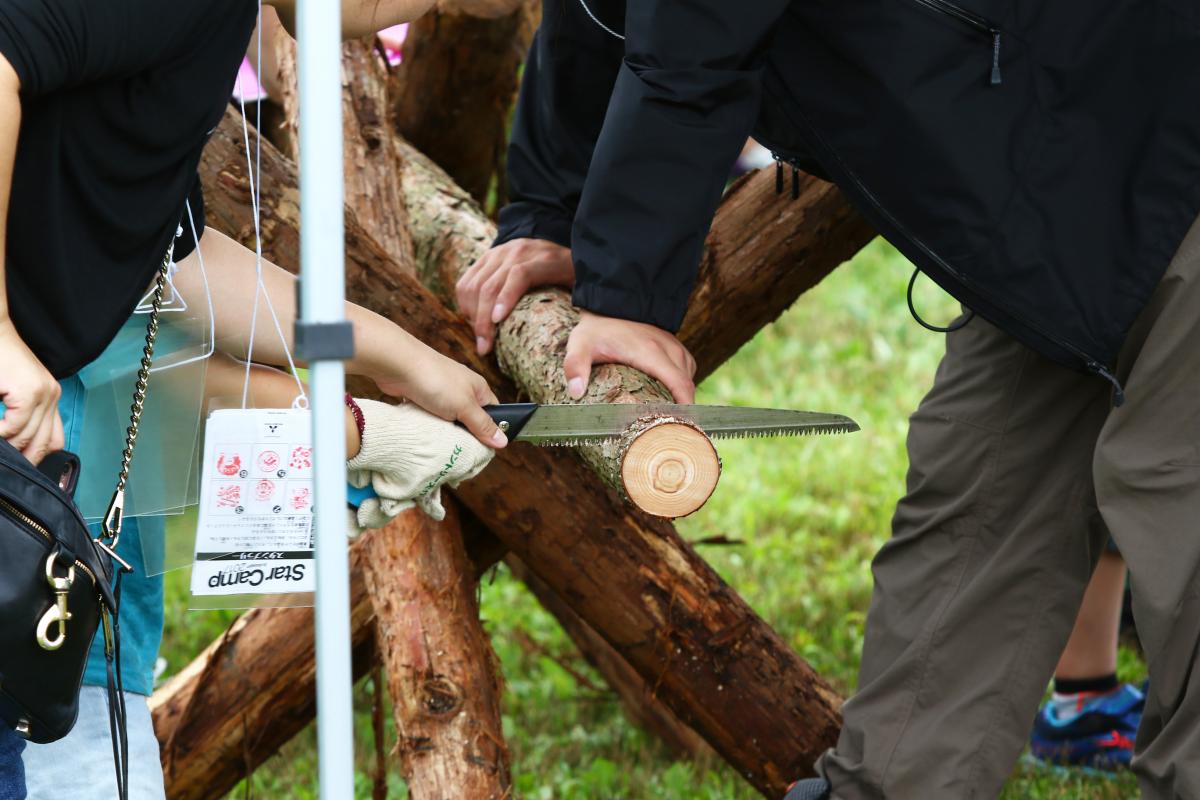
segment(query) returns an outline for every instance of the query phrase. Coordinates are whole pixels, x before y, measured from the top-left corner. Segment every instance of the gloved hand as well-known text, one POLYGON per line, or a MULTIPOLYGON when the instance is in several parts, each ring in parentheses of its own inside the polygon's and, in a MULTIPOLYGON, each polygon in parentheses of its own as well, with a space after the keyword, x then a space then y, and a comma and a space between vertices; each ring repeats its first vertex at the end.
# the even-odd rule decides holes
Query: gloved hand
POLYGON ((410 403, 395 405, 369 400, 355 400, 363 413, 363 435, 359 453, 347 463, 349 483, 359 488, 370 485, 379 497, 366 500, 357 512, 357 523, 363 527, 382 527, 403 511, 415 505, 435 520, 444 520, 445 511, 440 498, 441 485, 454 487, 480 473, 493 457, 494 451, 482 444, 468 431, 433 415, 410 403))

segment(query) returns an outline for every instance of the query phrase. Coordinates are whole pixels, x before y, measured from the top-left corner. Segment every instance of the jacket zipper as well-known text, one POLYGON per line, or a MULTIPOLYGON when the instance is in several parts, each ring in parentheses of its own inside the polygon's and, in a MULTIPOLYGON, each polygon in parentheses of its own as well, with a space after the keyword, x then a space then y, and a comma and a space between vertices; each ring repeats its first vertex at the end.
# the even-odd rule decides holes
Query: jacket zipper
POLYGON ((910 0, 915 3, 954 20, 978 33, 990 38, 992 45, 992 65, 990 79, 990 84, 994 86, 1002 83, 1000 66, 1001 32, 998 26, 986 18, 946 0, 910 0))
MULTIPOLYGON (((46 540, 49 545, 53 546, 55 539, 46 528, 19 509, 5 498, 0 497, 0 508, 9 515, 46 540)), ((91 578, 93 585, 97 585, 97 578, 90 568, 77 558, 73 563, 91 578)))
POLYGON ((798 160, 788 158, 776 152, 772 152, 772 157, 776 164, 776 178, 775 183, 777 195, 782 195, 784 190, 784 165, 786 164, 791 167, 791 197, 794 201, 800 197, 799 181, 800 169, 798 160))

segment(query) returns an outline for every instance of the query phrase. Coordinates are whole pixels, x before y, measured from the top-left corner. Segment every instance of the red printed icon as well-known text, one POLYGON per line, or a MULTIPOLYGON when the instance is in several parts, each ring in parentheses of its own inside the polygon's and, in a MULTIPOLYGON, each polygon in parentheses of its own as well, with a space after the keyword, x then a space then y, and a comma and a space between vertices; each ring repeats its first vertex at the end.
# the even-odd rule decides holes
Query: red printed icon
POLYGON ((257 461, 258 469, 262 472, 272 473, 276 471, 280 464, 280 458, 279 454, 271 450, 267 450, 260 454, 257 461))
POLYGON ((289 500, 292 509, 296 511, 303 511, 308 509, 311 503, 311 490, 307 487, 298 487, 292 490, 289 500))
POLYGON ((235 508, 241 505, 241 485, 236 483, 219 486, 216 493, 216 506, 219 508, 235 508))
POLYGON ((240 455, 235 453, 231 454, 221 453, 218 457, 216 466, 219 473, 224 476, 229 477, 237 475, 242 468, 242 464, 240 455))
POLYGON ((312 467, 312 446, 299 445, 292 449, 289 465, 291 469, 298 470, 308 469, 312 467))
POLYGON ((256 500, 260 502, 266 502, 271 498, 275 490, 275 485, 273 481, 263 479, 257 482, 255 489, 256 500))

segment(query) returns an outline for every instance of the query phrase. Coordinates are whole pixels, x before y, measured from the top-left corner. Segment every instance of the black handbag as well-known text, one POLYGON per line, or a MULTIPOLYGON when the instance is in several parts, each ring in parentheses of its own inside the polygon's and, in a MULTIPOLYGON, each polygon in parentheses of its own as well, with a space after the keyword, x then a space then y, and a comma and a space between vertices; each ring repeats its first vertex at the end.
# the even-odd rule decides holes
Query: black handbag
POLYGON ((70 732, 78 716, 80 688, 89 651, 98 628, 103 631, 108 672, 108 702, 119 797, 127 797, 128 755, 119 653, 119 618, 120 574, 133 569, 114 552, 121 530, 125 488, 147 387, 161 305, 173 252, 172 243, 159 270, 143 355, 134 390, 130 421, 116 489, 102 526, 103 534, 94 540, 72 497, 80 469, 78 459, 69 453, 51 454, 36 468, 8 442, 0 439, 0 717, 21 736, 37 744, 59 740, 70 732))

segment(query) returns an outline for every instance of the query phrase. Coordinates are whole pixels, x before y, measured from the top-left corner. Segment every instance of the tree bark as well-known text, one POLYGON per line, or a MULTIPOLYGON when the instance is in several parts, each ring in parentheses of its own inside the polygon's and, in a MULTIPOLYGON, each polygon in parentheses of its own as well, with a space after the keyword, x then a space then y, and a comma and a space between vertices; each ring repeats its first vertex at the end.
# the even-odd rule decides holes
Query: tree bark
POLYGON ((447 518, 437 524, 416 509, 403 514, 403 524, 390 526, 387 537, 370 537, 364 549, 365 578, 376 616, 377 648, 386 671, 399 741, 397 745, 411 798, 415 800, 440 800, 453 797, 493 800, 510 797, 511 779, 500 719, 500 686, 495 657, 480 621, 471 564, 463 546, 455 503, 446 497, 447 518))
POLYGON ((744 176, 726 192, 709 234, 689 308, 678 336, 697 361, 697 384, 728 359, 759 330, 775 320, 803 294, 870 242, 877 235, 836 186, 809 175, 801 175, 799 198, 775 194, 773 170, 765 169, 744 176))
MULTIPOLYGON (((240 617, 200 655, 152 695, 150 706, 161 750, 167 796, 175 800, 201 800, 224 795, 315 718, 314 620, 311 608, 253 609, 240 617)), ((404 521, 383 530, 367 532, 351 545, 351 627, 355 679, 369 671, 376 657, 374 608, 364 580, 363 555, 405 535, 404 521)), ((477 577, 489 568, 500 553, 490 536, 475 526, 467 547, 474 567, 467 572, 477 577)))
MULTIPOLYGON (((402 154, 393 131, 393 120, 387 89, 387 69, 372 40, 365 38, 344 43, 342 53, 343 113, 343 162, 345 202, 366 234, 403 265, 411 264, 413 248, 400 182, 402 154)), ((299 133, 296 50, 296 42, 280 28, 270 37, 275 51, 270 67, 273 71, 274 100, 282 110, 286 122, 279 127, 289 135, 274 140, 291 147, 283 152, 294 161, 298 161, 299 133)))
POLYGON ((656 697, 654 689, 593 629, 569 607, 561 597, 517 558, 510 555, 505 561, 514 576, 524 582, 545 609, 555 617, 586 661, 597 670, 616 694, 629 721, 658 738, 677 755, 688 757, 712 756, 713 752, 701 736, 680 719, 656 697))
MULTIPOLYGON (((669 524, 636 512, 600 484, 572 453, 515 445, 502 451, 491 468, 456 491, 459 498, 658 690, 658 695, 765 795, 780 795, 794 777, 810 773, 813 759, 836 740, 839 724, 837 695, 701 559, 669 524)), ((403 323, 412 333, 446 355, 482 373, 502 399, 516 399, 516 390, 492 365, 475 355, 472 331, 381 250, 351 217, 347 222, 347 296, 403 323)), ((210 224, 244 240, 252 236, 244 159, 239 157, 240 125, 228 117, 213 135, 201 166, 210 224)), ((272 148, 264 147, 262 169, 264 253, 278 264, 294 270, 298 264, 295 168, 272 148)), ((445 208, 461 204, 461 189, 456 194, 444 179, 425 191, 448 194, 438 202, 445 208)), ((412 197, 406 169, 405 187, 410 210, 433 199, 412 197)), ((753 331, 739 330, 731 334, 748 340, 753 331)), ((480 213, 471 204, 464 209, 470 216, 480 213)), ((439 251, 422 243, 416 250, 439 251)))
POLYGON ((516 95, 519 70, 531 41, 541 4, 533 0, 441 0, 435 10, 410 25, 403 47, 403 62, 393 71, 390 89, 398 131, 448 172, 480 205, 488 205, 489 189, 495 188, 492 208, 498 208, 506 202, 504 174, 508 116, 516 95))

